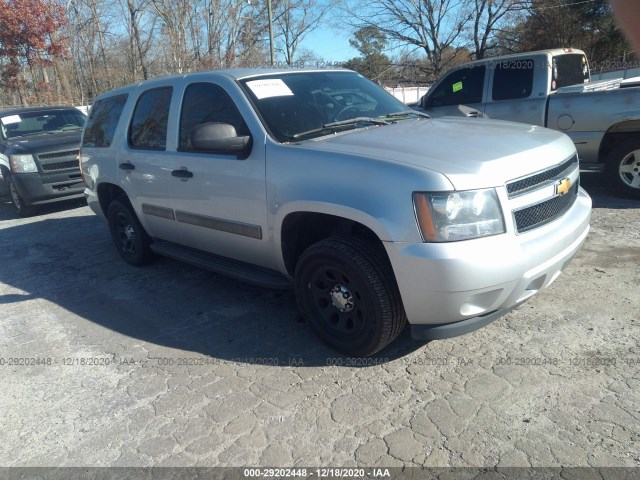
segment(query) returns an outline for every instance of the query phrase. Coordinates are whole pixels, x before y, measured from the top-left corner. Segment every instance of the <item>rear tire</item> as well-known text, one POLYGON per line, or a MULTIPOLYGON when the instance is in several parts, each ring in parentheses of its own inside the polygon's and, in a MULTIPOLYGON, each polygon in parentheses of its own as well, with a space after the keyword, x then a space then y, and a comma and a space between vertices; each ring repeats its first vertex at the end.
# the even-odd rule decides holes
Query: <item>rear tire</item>
POLYGON ((640 198, 640 138, 628 138, 622 142, 611 151, 607 157, 606 172, 611 186, 615 192, 636 198, 640 198))
POLYGON ((24 217, 32 216, 35 211, 34 207, 26 204, 24 200, 20 195, 16 188, 11 175, 8 175, 6 178, 8 188, 12 203, 14 206, 19 216, 24 217))
POLYGON ((407 321, 391 266, 382 247, 359 237, 350 235, 330 238, 318 242, 304 251, 297 263, 294 276, 295 291, 299 309, 312 331, 329 346, 346 355, 361 357, 372 355, 391 343, 403 330, 407 321))
POLYGON ((140 223, 132 209, 128 203, 121 200, 114 200, 109 204, 107 216, 110 232, 115 246, 121 257, 128 263, 135 266, 141 266, 147 264, 154 259, 154 255, 150 248, 152 241, 140 223))

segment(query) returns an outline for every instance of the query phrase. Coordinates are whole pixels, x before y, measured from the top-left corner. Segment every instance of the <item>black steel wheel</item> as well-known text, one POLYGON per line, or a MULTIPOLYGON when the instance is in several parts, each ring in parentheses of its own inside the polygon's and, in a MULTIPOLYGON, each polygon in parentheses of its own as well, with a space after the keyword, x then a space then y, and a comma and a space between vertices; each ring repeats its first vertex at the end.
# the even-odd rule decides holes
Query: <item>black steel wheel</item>
POLYGON ((140 266, 148 263, 153 259, 154 255, 150 248, 152 242, 129 205, 121 200, 113 200, 109 206, 107 216, 110 230, 113 241, 118 252, 125 261, 131 265, 140 266))
POLYGON ((11 199, 13 205, 20 216, 25 217, 32 215, 34 212, 34 207, 27 204, 21 196, 17 190, 14 183, 11 175, 7 175, 7 184, 11 199))
POLYGON ((350 356, 369 356, 384 348, 398 336, 406 324, 406 317, 390 264, 381 246, 356 236, 341 236, 323 240, 309 247, 299 259, 294 276, 297 301, 303 316, 314 333, 332 348, 350 356))
POLYGON ((617 193, 622 193, 628 196, 636 198, 640 198, 640 138, 631 137, 622 142, 609 153, 607 161, 606 170, 611 185, 617 193))

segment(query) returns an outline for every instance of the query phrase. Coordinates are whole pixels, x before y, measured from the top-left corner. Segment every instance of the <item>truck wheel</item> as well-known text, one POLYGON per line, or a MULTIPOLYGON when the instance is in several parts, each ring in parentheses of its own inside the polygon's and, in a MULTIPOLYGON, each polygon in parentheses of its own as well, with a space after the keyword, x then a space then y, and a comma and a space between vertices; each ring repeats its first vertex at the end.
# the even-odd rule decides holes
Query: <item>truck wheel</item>
POLYGON ((121 200, 114 200, 109 205, 107 215, 109 227, 113 241, 121 257, 128 263, 135 266, 141 266, 150 262, 154 256, 150 248, 152 242, 129 205, 121 200))
POLYGON ((16 188, 11 176, 9 175, 6 179, 8 188, 10 195, 12 203, 17 211, 18 214, 22 217, 28 217, 34 213, 34 207, 26 204, 24 200, 20 195, 16 188))
POLYGON ((612 186, 615 190, 636 198, 640 198, 640 138, 629 138, 621 143, 609 153, 606 167, 608 176, 612 186))
POLYGON ((401 299, 389 261, 381 248, 370 242, 355 236, 340 236, 319 241, 304 251, 297 263, 294 275, 296 296, 300 311, 313 332, 328 345, 346 355, 362 357, 372 355, 389 344, 401 333, 407 322, 401 299))

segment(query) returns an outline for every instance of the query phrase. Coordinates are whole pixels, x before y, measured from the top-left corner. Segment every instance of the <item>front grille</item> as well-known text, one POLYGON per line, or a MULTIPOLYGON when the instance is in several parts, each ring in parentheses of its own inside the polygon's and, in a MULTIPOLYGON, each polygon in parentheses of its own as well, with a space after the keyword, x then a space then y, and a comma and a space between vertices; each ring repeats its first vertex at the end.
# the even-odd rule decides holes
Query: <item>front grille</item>
POLYGON ((541 203, 513 212, 517 231, 520 233, 536 228, 552 221, 559 217, 569 210, 576 200, 579 186, 578 180, 564 196, 557 196, 541 203))
POLYGON ((74 160, 70 161, 60 162, 54 163, 42 164, 42 169, 45 171, 59 170, 72 168, 80 166, 78 160, 74 160))
POLYGON ((38 157, 40 160, 44 160, 60 158, 69 157, 75 157, 79 154, 79 150, 78 149, 74 150, 64 151, 58 152, 39 154, 38 157))
POLYGON ((542 184, 552 180, 560 176, 567 171, 572 171, 578 164, 578 157, 575 155, 562 164, 542 172, 507 184, 507 191, 510 198, 514 197, 521 194, 542 184))
POLYGON ((78 157, 79 153, 78 149, 72 150, 39 154, 38 157, 43 171, 51 171, 68 169, 73 168, 77 168, 79 165, 78 157), (53 160, 56 159, 60 159, 60 161, 54 162, 45 162, 48 160, 53 160))

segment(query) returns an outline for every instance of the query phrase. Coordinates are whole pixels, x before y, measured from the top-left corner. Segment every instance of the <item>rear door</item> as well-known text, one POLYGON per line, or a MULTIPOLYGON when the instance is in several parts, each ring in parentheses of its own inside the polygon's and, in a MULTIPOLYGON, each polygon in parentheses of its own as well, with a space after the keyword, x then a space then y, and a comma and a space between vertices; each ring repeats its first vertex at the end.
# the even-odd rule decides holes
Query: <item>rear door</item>
POLYGON ((120 153, 118 157, 118 166, 119 183, 127 193, 142 224, 152 237, 170 240, 179 239, 170 205, 170 196, 172 157, 175 153, 167 151, 167 136, 170 106, 173 95, 173 87, 168 85, 149 88, 141 93, 137 99, 126 133, 126 142, 122 142, 120 153))

